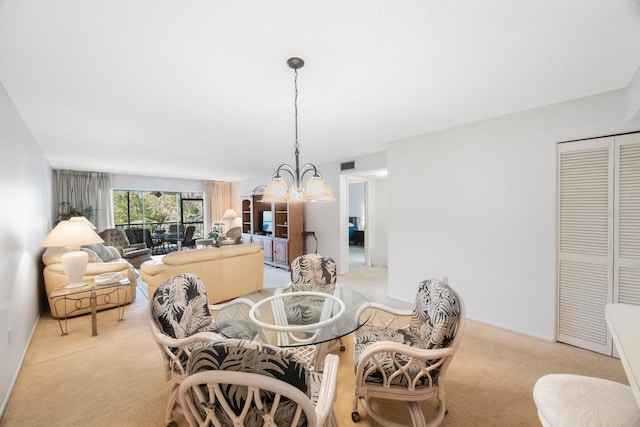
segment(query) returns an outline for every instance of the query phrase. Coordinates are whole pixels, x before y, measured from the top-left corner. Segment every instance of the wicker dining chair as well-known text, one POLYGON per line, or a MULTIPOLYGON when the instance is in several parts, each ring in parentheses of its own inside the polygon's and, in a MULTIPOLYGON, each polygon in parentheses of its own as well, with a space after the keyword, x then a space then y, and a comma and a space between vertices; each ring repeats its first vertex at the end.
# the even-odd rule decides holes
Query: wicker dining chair
POLYGON ((230 425, 237 426, 337 426, 333 405, 337 392, 337 379, 339 360, 336 355, 326 355, 324 372, 313 371, 293 350, 245 340, 226 339, 214 342, 207 346, 193 351, 187 366, 188 376, 180 383, 179 398, 190 426, 230 425))
MULTIPOLYGON (((290 264, 291 276, 291 281, 285 286, 277 289, 275 294, 290 292, 321 292, 334 294, 338 288, 337 279, 337 267, 333 258, 317 254, 305 254, 295 258, 290 264)), ((298 307, 304 307, 304 311, 289 309, 286 313, 287 324, 292 325, 302 323, 302 317, 309 323, 319 323, 323 314, 323 306, 301 305, 298 307)), ((301 348, 297 351, 306 353, 307 360, 317 369, 321 369, 324 357, 331 349, 328 343, 322 343, 311 347, 301 348)), ((342 352, 346 350, 341 338, 335 341, 342 352)), ((280 346, 287 343, 283 334, 278 336, 280 346)))
POLYGON ((415 308, 411 311, 396 309, 372 302, 373 313, 367 324, 356 332, 354 353, 356 386, 353 404, 352 421, 359 422, 358 404, 362 405, 372 419, 384 426, 396 426, 401 425, 387 418, 370 404, 370 398, 386 399, 406 402, 413 426, 427 426, 424 415, 418 403, 436 397, 438 402, 438 412, 428 425, 439 425, 446 414, 445 391, 447 370, 463 335, 465 319, 464 305, 459 295, 444 281, 432 279, 421 283, 417 292, 415 308))
POLYGON ((169 395, 165 415, 166 420, 169 424, 174 418, 174 412, 182 413, 177 401, 179 385, 186 376, 186 365, 193 350, 225 337, 218 331, 225 328, 233 327, 243 332, 239 335, 248 340, 260 339, 260 334, 252 325, 247 314, 253 304, 250 300, 239 298, 228 303, 215 306, 208 305, 207 295, 203 284, 199 278, 192 274, 182 274, 173 277, 162 283, 155 291, 149 303, 149 326, 153 337, 161 351, 166 379, 174 383, 169 395), (229 313, 238 313, 236 318, 213 319, 210 310, 215 310, 228 305, 236 306, 239 310, 225 310, 229 313))

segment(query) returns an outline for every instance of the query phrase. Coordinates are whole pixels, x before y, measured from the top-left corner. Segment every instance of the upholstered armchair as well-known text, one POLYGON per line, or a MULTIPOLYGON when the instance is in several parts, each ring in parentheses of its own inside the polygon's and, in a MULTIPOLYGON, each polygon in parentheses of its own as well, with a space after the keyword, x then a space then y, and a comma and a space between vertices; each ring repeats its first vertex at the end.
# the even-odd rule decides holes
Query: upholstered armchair
POLYGON ((241 227, 233 227, 228 230, 224 236, 224 237, 220 239, 220 245, 222 246, 227 245, 242 244, 242 231, 241 227))
POLYGON ((181 274, 173 277, 162 283, 152 295, 149 306, 149 325, 152 335, 161 351, 166 379, 174 383, 168 399, 165 415, 168 423, 173 419, 174 412, 182 412, 178 402, 178 386, 187 375, 186 366, 193 350, 225 337, 219 333, 219 328, 225 329, 232 328, 243 331, 243 337, 248 340, 259 339, 258 332, 248 318, 248 312, 254 302, 246 299, 237 299, 229 303, 215 306, 208 305, 208 298, 203 284, 198 277, 192 274, 181 274), (226 310, 226 313, 235 313, 237 317, 231 318, 227 317, 213 320, 210 310, 217 310, 226 305, 234 305, 238 310, 226 310))
POLYGON ((142 263, 152 259, 151 254, 151 249, 147 248, 146 244, 142 243, 136 244, 131 244, 124 230, 120 229, 106 229, 99 233, 106 245, 116 247, 123 258, 133 265, 135 268, 139 268, 142 263))
POLYGON ((194 350, 189 360, 187 369, 188 375, 179 386, 179 398, 190 426, 220 425, 283 426, 337 426, 333 406, 337 391, 338 356, 327 354, 322 373, 312 370, 292 350, 254 342, 226 339, 214 342, 205 347, 194 350))
POLYGON ((358 404, 362 404, 368 414, 380 425, 398 425, 377 411, 368 403, 371 398, 406 401, 413 426, 426 426, 426 421, 418 402, 434 398, 438 400, 438 413, 428 425, 440 425, 446 413, 445 390, 447 369, 456 351, 463 334, 464 326, 464 307, 461 297, 443 281, 432 279, 421 283, 418 289, 414 311, 398 310, 375 303, 370 304, 375 309, 367 324, 356 332, 354 353, 356 388, 353 404, 352 421, 359 422, 358 404))

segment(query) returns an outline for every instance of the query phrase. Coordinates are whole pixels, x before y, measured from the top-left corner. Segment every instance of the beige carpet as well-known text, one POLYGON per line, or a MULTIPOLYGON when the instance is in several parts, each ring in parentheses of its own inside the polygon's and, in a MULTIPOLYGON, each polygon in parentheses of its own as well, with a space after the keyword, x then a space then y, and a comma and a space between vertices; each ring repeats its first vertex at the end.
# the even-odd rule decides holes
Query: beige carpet
MULTIPOLYGON (((124 322, 118 322, 115 310, 98 312, 98 337, 91 337, 90 317, 86 316, 69 319, 69 336, 61 337, 57 321, 45 313, 39 321, 12 395, 0 422, 1 426, 164 426, 164 404, 171 384, 164 381, 160 353, 148 331, 147 322, 147 300, 141 293, 136 302, 127 308, 124 322)), ((537 378, 547 373, 562 372, 596 376, 626 383, 626 378, 619 360, 566 345, 541 341, 475 322, 468 322, 467 330, 458 353, 450 367, 447 394, 449 413, 445 419, 444 426, 539 426, 532 397, 532 387, 537 378)), ((350 419, 353 391, 352 340, 346 336, 347 351, 341 354, 338 397, 334 405, 340 425, 371 426, 371 422, 363 411, 361 423, 353 424, 350 419)), ((385 412, 400 420, 406 415, 402 403, 385 404, 385 412)), ((434 410, 431 405, 423 405, 426 412, 434 410)), ((186 425, 184 418, 179 418, 179 425, 186 425)))

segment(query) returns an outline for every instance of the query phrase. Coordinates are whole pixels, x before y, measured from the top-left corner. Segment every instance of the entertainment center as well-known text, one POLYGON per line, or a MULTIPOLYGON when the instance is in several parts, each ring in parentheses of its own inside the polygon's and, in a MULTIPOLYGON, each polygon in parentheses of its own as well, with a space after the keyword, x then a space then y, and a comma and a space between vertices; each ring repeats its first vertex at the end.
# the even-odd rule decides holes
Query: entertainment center
POLYGON ((265 264, 288 269, 292 260, 303 254, 303 204, 279 202, 275 203, 263 202, 264 187, 257 187, 250 196, 242 197, 242 222, 243 242, 260 244, 264 252, 265 264))

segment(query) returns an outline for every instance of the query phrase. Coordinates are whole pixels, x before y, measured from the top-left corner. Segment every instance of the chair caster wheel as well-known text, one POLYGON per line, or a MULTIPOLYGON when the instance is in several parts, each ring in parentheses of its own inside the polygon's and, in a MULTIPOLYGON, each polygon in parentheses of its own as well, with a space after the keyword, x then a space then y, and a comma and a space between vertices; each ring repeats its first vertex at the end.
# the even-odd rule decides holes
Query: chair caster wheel
POLYGON ((359 413, 357 412, 352 412, 351 416, 352 420, 354 423, 358 423, 360 420, 361 419, 359 413))
POLYGON ((347 348, 343 345, 344 346, 340 346, 340 351, 344 352, 346 349, 347 348))

